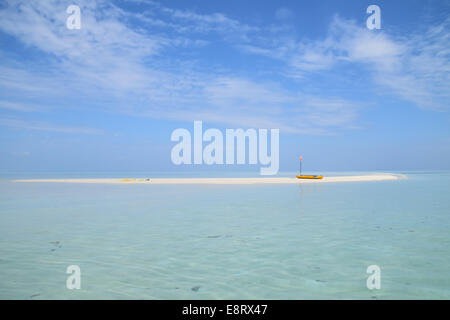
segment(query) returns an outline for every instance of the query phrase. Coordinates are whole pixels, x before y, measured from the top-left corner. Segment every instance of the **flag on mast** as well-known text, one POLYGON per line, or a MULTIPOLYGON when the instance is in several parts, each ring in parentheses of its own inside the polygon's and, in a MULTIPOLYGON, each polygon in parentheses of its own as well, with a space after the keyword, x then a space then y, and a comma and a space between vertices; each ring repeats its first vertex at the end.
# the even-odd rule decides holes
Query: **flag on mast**
POLYGON ((298 157, 300 158, 300 176, 302 173, 302 156, 298 157))

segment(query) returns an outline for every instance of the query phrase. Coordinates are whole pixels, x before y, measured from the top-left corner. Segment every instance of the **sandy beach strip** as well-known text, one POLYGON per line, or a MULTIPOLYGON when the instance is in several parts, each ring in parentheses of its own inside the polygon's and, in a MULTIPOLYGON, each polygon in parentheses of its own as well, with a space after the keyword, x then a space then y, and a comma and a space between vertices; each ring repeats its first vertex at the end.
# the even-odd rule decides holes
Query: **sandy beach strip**
POLYGON ((91 178, 81 179, 27 179, 13 180, 14 182, 27 183, 76 183, 99 184, 205 184, 209 185, 213 184, 220 185, 260 184, 300 184, 317 183, 350 182, 377 181, 405 179, 405 175, 395 174, 371 174, 367 175, 339 176, 325 177, 319 180, 309 179, 298 179, 295 177, 267 177, 245 178, 149 178, 149 180, 137 178, 133 179, 128 178, 129 181, 122 181, 127 178, 101 178, 95 179, 91 178))

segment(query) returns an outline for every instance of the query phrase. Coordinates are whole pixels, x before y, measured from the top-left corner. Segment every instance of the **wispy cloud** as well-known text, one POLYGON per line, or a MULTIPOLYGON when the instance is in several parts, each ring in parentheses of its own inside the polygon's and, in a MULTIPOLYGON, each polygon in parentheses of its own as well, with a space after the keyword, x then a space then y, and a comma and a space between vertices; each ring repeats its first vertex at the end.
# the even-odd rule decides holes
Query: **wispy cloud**
POLYGON ((328 33, 323 39, 307 41, 272 42, 271 46, 248 45, 240 47, 250 53, 259 54, 283 61, 291 68, 289 75, 302 78, 309 76, 314 72, 330 71, 337 67, 347 64, 358 64, 371 73, 373 82, 381 88, 423 108, 439 110, 448 110, 450 97, 450 50, 448 45, 450 37, 450 18, 423 31, 412 31, 409 35, 401 36, 392 35, 385 31, 372 31, 352 21, 336 16, 330 25, 328 33))
POLYGON ((18 102, 4 101, 0 100, 0 109, 4 109, 9 110, 27 112, 33 112, 47 110, 48 108, 36 105, 18 102))
POLYGON ((63 133, 76 134, 81 134, 96 135, 104 133, 102 130, 92 128, 76 127, 57 126, 48 123, 35 121, 26 121, 18 119, 6 118, 0 118, 0 126, 3 126, 28 130, 47 131, 63 133))
MULTIPOLYGON (((361 103, 331 94, 307 93, 300 87, 286 86, 280 82, 231 70, 225 63, 212 64, 199 58, 198 51, 210 45, 210 40, 221 41, 230 48, 276 60, 284 65, 289 72, 280 73, 289 82, 292 76, 306 78, 313 74, 331 70, 343 64, 361 64, 371 72, 373 81, 381 88, 425 108, 445 108, 449 98, 449 52, 445 45, 448 40, 448 24, 431 28, 424 34, 414 34, 400 39, 385 32, 372 32, 348 20, 336 17, 330 26, 328 34, 319 40, 299 40, 294 37, 279 37, 283 24, 291 15, 288 9, 281 8, 273 14, 281 23, 278 29, 273 26, 253 26, 219 12, 207 13, 190 10, 173 9, 152 1, 134 0, 141 9, 132 10, 122 7, 121 2, 97 1, 78 1, 82 11, 82 29, 69 31, 65 26, 67 2, 61 1, 17 1, 7 0, 0 10, 0 30, 16 39, 25 46, 25 50, 36 50, 44 56, 39 62, 3 60, 0 64, 0 87, 14 96, 0 107, 14 111, 23 111, 39 103, 20 104, 16 98, 23 95, 29 101, 48 99, 79 105, 82 96, 82 108, 92 108, 135 116, 190 121, 195 119, 239 126, 277 127, 293 133, 312 134, 328 134, 337 130, 355 128, 360 110, 364 107, 361 103)), ((50 130, 62 132, 93 132, 82 128, 66 128, 45 124, 3 119, 1 124, 36 130, 50 130)))
MULTIPOLYGON (((323 121, 321 125, 309 112, 313 112, 314 106, 305 105, 304 95, 290 92, 275 83, 257 81, 227 72, 209 72, 210 67, 192 63, 188 59, 168 61, 164 59, 163 52, 179 45, 172 36, 164 33, 150 34, 144 30, 127 25, 120 17, 142 19, 142 14, 124 10, 107 2, 82 2, 82 30, 67 30, 65 26, 64 3, 56 1, 44 5, 36 1, 29 1, 18 4, 9 1, 7 7, 0 11, 0 29, 14 36, 27 45, 49 54, 50 71, 27 69, 27 66, 14 68, 4 66, 6 75, 1 84, 25 91, 59 87, 58 92, 49 96, 62 95, 69 98, 75 93, 92 98, 94 106, 137 116, 180 120, 197 119, 199 115, 214 122, 246 126, 282 127, 291 132, 310 133, 325 133, 328 126, 347 126, 346 120, 355 118, 336 114, 335 121, 323 121), (291 121, 294 114, 302 118, 301 124, 291 121), (16 21, 21 21, 20 25, 16 27, 16 21)), ((242 35, 259 29, 241 23, 220 13, 206 14, 176 10, 156 5, 175 22, 185 21, 184 25, 199 32, 218 32, 242 35)), ((353 103, 340 99, 341 114, 354 110, 353 103)), ((333 104, 336 98, 331 98, 329 102, 333 104)), ((190 39, 193 45, 195 39, 190 39)))

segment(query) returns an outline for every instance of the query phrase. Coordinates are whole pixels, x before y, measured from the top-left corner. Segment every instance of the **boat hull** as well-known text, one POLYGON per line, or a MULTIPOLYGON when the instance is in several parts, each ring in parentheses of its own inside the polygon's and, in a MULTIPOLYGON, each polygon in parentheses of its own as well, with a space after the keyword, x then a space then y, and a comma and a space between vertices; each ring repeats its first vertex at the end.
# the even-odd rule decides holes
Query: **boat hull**
POLYGON ((296 177, 299 179, 323 179, 323 176, 313 175, 297 175, 296 177))

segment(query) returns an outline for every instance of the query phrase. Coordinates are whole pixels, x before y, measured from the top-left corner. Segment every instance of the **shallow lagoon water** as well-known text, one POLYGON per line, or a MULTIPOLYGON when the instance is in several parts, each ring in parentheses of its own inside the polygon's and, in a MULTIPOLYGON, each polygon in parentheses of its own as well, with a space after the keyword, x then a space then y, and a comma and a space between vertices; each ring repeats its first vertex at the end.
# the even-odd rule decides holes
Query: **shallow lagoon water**
POLYGON ((305 185, 238 185, 234 186, 152 185, 97 185, 42 183, 14 183, 7 179, 1 179, 0 187, 0 299, 420 299, 450 299, 450 173, 429 173, 407 173, 408 179, 393 181, 336 183, 305 185), (370 290, 366 288, 367 266, 376 264, 381 268, 381 290, 370 290), (66 289, 66 267, 77 264, 81 270, 81 290, 66 289))

